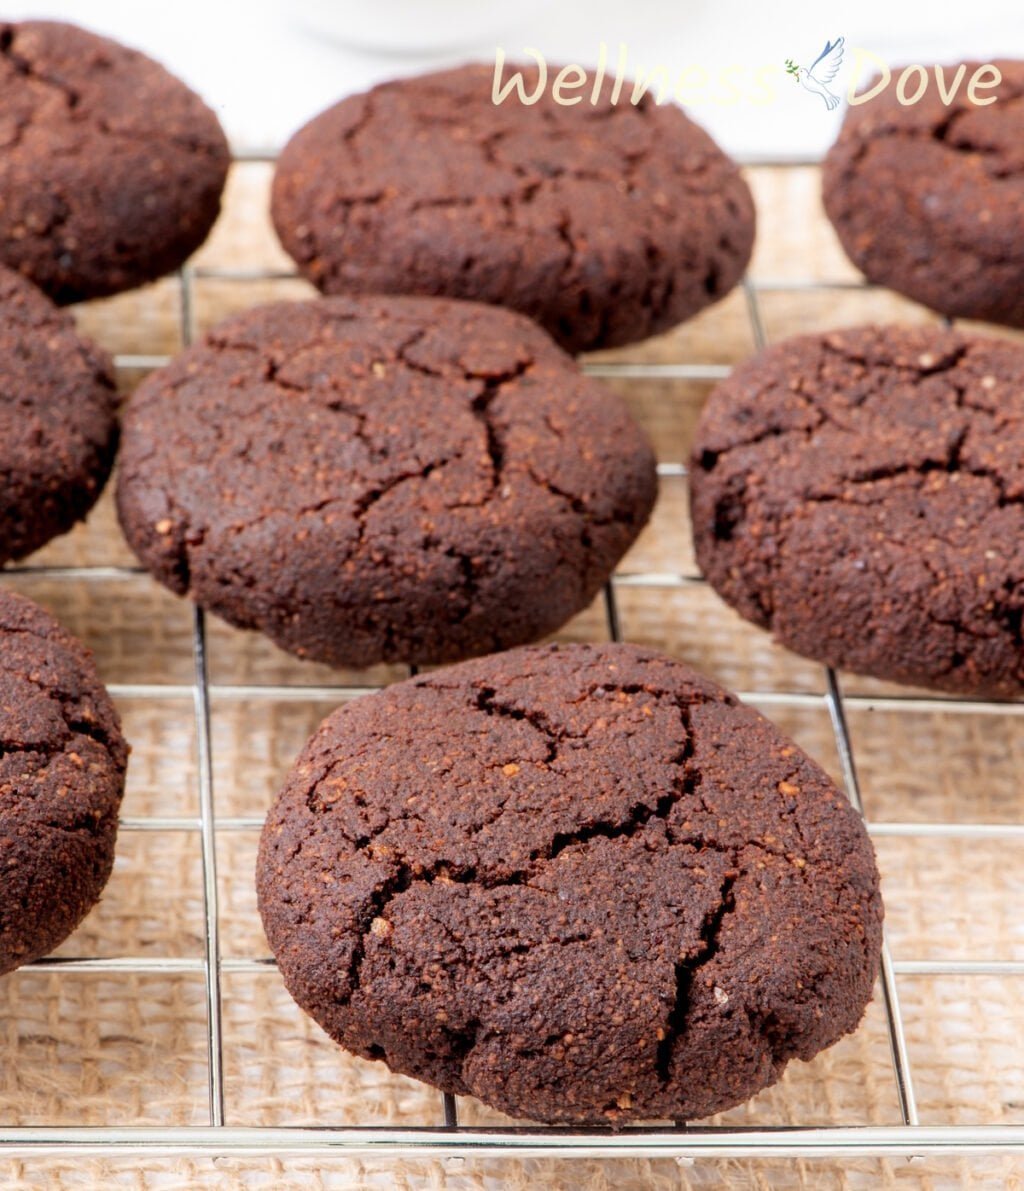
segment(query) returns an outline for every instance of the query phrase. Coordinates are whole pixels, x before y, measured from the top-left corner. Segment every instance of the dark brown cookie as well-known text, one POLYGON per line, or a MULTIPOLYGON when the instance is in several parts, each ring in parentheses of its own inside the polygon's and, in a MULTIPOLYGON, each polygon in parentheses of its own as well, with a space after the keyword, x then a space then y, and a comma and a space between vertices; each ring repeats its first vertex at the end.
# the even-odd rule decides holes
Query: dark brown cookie
POLYGON ((114 707, 98 677, 90 654, 47 613, 24 597, 0 588, 0 975, 50 952, 73 931, 98 899, 111 872, 128 751, 114 707))
POLYGON ((583 375, 540 329, 521 316, 493 307, 431 298, 338 298, 265 306, 228 320, 137 391, 126 416, 117 500, 125 535, 142 562, 164 583, 241 627, 259 628, 294 653, 338 665, 365 666, 379 661, 440 662, 527 642, 554 630, 589 603, 648 518, 657 488, 652 450, 617 396, 583 375))
POLYGON ((60 304, 110 294, 148 282, 178 267, 202 243, 216 218, 229 161, 228 146, 214 113, 185 85, 145 55, 69 24, 32 21, 0 25, 0 260, 35 281, 60 304))
POLYGON ((707 578, 730 605, 796 651, 838 667, 888 679, 958 692, 1010 696, 1024 690, 1024 350, 1020 345, 934 328, 859 328, 793 339, 755 356, 716 389, 702 413, 692 460, 691 501, 696 555, 707 578))
POLYGON ((0 564, 25 556, 85 517, 99 496, 111 470, 117 443, 117 398, 109 358, 90 343, 77 336, 71 316, 57 309, 40 291, 8 269, 0 266, 0 564))
MULTIPOLYGON (((870 280, 893 289, 944 314, 1024 326, 1024 75, 1024 61, 999 61, 1002 83, 981 95, 998 97, 991 105, 974 105, 962 84, 952 105, 944 104, 933 79, 922 100, 909 106, 899 104, 894 87, 848 113, 839 137, 827 157, 824 170, 824 205, 848 255, 870 280)), ((965 78, 970 78, 978 64, 966 64, 965 78)), ((946 67, 945 74, 951 81, 957 67, 946 67)))
POLYGON ((673 326, 726 294, 738 281, 751 254, 755 208, 736 166, 675 106, 658 106, 648 96, 635 108, 626 98, 613 107, 608 88, 598 105, 560 106, 547 97, 531 107, 511 97, 498 107, 492 101, 493 67, 478 65, 385 84, 333 106, 297 132, 282 153, 274 181, 272 213, 281 240, 306 276, 324 291, 435 294, 505 305, 533 317, 571 352, 632 342, 673 326))
POLYGON ((882 910, 872 849, 859 817, 821 769, 760 715, 677 661, 636 647, 575 645, 524 648, 416 678, 344 705, 325 720, 300 757, 264 825, 256 881, 264 927, 286 983, 299 1004, 348 1049, 454 1093, 471 1094, 513 1115, 555 1122, 703 1117, 743 1100, 778 1079, 790 1058, 808 1059, 856 1027, 870 996, 879 958, 882 910))

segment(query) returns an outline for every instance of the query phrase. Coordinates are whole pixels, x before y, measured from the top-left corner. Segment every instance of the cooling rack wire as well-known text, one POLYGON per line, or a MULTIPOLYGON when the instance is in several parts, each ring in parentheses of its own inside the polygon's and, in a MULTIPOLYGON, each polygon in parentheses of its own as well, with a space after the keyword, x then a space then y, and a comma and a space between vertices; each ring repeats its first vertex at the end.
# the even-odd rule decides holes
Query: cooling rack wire
MULTIPOLYGON (((210 707, 213 697, 284 705, 296 700, 326 708, 375 687, 302 682, 211 682, 208 624, 201 609, 191 611, 192 682, 110 682, 115 699, 136 702, 191 699, 194 724, 193 813, 174 815, 125 813, 122 840, 137 834, 198 836, 202 899, 201 949, 195 954, 75 954, 67 949, 24 969, 76 979, 189 976, 202 983, 205 1048, 205 1119, 185 1124, 9 1124, 0 1114, 0 1158, 64 1155, 287 1155, 323 1158, 340 1154, 461 1161, 468 1157, 674 1158, 681 1162, 699 1159, 838 1158, 1024 1154, 1024 1114, 1009 1123, 963 1120, 936 1123, 920 1116, 915 1093, 915 1071, 900 994, 906 979, 1003 980, 1016 1001, 1024 989, 1024 952, 1015 936, 1007 950, 981 956, 908 959, 885 947, 875 1005, 890 1057, 891 1123, 758 1123, 754 1121, 627 1128, 617 1132, 484 1123, 451 1096, 438 1097, 434 1124, 344 1122, 292 1125, 236 1124, 225 1095, 224 980, 246 980, 274 967, 268 953, 222 954, 224 885, 217 880, 218 840, 237 833, 258 834, 260 815, 218 813, 220 781, 210 707)), ((818 670, 818 680, 798 689, 763 683, 739 692, 771 716, 791 710, 828 715, 837 772, 852 803, 865 811, 858 771, 861 740, 850 728, 851 714, 870 725, 872 712, 931 718, 940 734, 959 716, 983 725, 987 717, 1012 731, 1024 706, 949 699, 862 683, 850 694, 845 676, 818 670)), ((943 841, 956 841, 969 856, 973 847, 1004 848, 1010 865, 1024 841, 1024 821, 978 821, 918 816, 904 820, 888 814, 867 824, 876 844, 900 839, 923 854, 943 841)), ((828 281, 797 275, 744 281, 741 300, 752 347, 769 339, 763 304, 770 295, 793 294, 820 308, 868 288, 852 277, 828 281)), ((602 635, 615 641, 624 637, 621 601, 641 588, 657 601, 679 591, 699 593, 704 585, 692 565, 681 559, 675 569, 623 568, 604 589, 602 635)), ((602 358, 586 361, 586 370, 622 388, 636 382, 715 382, 728 374, 730 365, 689 350, 685 358, 630 361, 602 358)), ((179 274, 177 315, 182 345, 197 334, 197 284, 279 283, 295 278, 288 269, 195 264, 179 274)), ((110 585, 143 581, 139 568, 129 565, 66 565, 31 562, 5 571, 5 580, 110 585)), ((119 354, 118 370, 136 375, 166 363, 166 354, 119 354)), ((677 456, 658 463, 662 484, 685 485, 682 443, 677 456)), ((970 1046, 956 1051, 970 1076, 970 1046)), ((912 755, 916 745, 908 727, 904 745, 912 755)), ((1015 1064, 1024 1067, 1024 1043, 1015 1064)), ((270 164, 263 156, 242 162, 270 164)))

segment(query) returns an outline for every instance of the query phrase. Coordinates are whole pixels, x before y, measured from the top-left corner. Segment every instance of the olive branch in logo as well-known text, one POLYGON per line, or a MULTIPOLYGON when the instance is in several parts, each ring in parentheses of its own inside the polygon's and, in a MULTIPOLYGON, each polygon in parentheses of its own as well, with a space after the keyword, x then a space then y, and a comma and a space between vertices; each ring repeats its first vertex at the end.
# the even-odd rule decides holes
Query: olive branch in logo
POLYGON ((811 65, 807 67, 798 66, 792 59, 786 59, 786 73, 791 75, 805 89, 821 96, 828 110, 834 110, 840 102, 839 97, 827 88, 832 82, 841 67, 844 52, 845 38, 841 36, 834 41, 827 41, 822 51, 811 65))

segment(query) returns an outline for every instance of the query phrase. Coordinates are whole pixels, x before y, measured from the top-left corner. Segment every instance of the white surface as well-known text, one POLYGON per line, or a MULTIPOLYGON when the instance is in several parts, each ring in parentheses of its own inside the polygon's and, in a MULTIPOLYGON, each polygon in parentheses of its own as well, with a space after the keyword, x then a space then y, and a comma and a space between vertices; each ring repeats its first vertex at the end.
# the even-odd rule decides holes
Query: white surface
POLYGON ((777 5, 737 0, 473 0, 472 30, 459 0, 211 0, 181 0, 159 4, 146 0, 30 0, 10 7, 10 17, 49 17, 74 21, 147 51, 188 81, 218 112, 237 150, 275 149, 307 119, 337 99, 383 79, 476 58, 493 62, 496 45, 504 46, 510 59, 522 58, 524 47, 540 48, 549 62, 595 63, 602 40, 614 58, 624 41, 632 69, 666 66, 674 76, 688 67, 705 68, 715 80, 723 69, 734 65, 745 92, 753 89, 753 71, 767 64, 776 67, 773 102, 759 106, 745 99, 730 107, 704 100, 687 109, 733 153, 749 159, 820 155, 833 138, 844 108, 833 113, 781 71, 786 57, 809 65, 828 39, 845 36, 849 53, 835 84, 845 93, 854 46, 861 46, 894 63, 1024 55, 1024 6, 1015 0, 978 0, 962 7, 918 0, 849 0, 829 5, 809 0, 777 5), (460 48, 398 55, 371 52, 309 30, 307 9, 314 2, 350 43, 400 45, 459 44, 460 48))

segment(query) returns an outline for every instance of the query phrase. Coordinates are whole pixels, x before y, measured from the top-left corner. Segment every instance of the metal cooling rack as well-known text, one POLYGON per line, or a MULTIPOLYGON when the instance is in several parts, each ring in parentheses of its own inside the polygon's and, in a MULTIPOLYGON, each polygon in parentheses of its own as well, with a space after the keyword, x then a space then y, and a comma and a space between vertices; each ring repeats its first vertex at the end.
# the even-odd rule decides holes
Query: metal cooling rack
MULTIPOLYGON (((225 1118, 221 976, 226 973, 259 973, 275 966, 272 957, 222 958, 220 948, 215 832, 259 830, 262 818, 216 816, 214 795, 210 695, 252 699, 340 702, 377 689, 370 686, 278 685, 214 685, 210 683, 204 611, 193 610, 193 684, 108 684, 114 698, 150 699, 192 697, 199 773, 195 816, 124 818, 122 831, 200 833, 204 915, 203 957, 46 958, 28 966, 64 972, 122 974, 200 973, 205 983, 209 1124, 201 1126, 143 1127, 0 1127, 0 1157, 33 1154, 267 1155, 434 1157, 457 1163, 468 1157, 674 1158, 684 1163, 701 1158, 829 1158, 938 1156, 1024 1152, 1024 1126, 929 1126, 920 1124, 896 983, 896 976, 1024 976, 1024 961, 899 961, 884 942, 879 985, 890 1046, 894 1096, 902 1123, 894 1126, 627 1127, 618 1131, 545 1127, 483 1128, 460 1126, 457 1099, 446 1093, 436 1126, 234 1127, 225 1118)), ((771 690, 740 691, 740 697, 764 707, 824 708, 828 711, 848 798, 863 813, 853 745, 847 725, 846 707, 1024 715, 1024 705, 910 696, 844 695, 836 672, 826 668, 822 695, 771 690)), ((584 366, 590 375, 618 379, 716 381, 729 375, 729 366, 683 360, 677 363, 592 363, 584 366)), ((195 339, 194 280, 243 282, 289 280, 297 274, 280 270, 186 267, 180 271, 180 333, 184 345, 195 339)), ((872 836, 1024 839, 1024 824, 867 822, 872 836)), ((742 282, 753 341, 759 349, 767 342, 759 295, 787 291, 831 293, 869 288, 862 282, 756 281, 742 282)), ((622 639, 616 590, 628 587, 677 588, 704 583, 698 574, 678 572, 618 572, 605 588, 604 605, 610 640, 622 639)), ((85 581, 131 578, 145 573, 141 567, 27 566, 4 572, 85 581)), ((119 355, 116 366, 143 371, 165 365, 168 356, 119 355)), ((661 477, 686 477, 686 465, 670 461, 657 467, 661 477)), ((271 154, 242 155, 239 161, 270 161, 271 154)))

